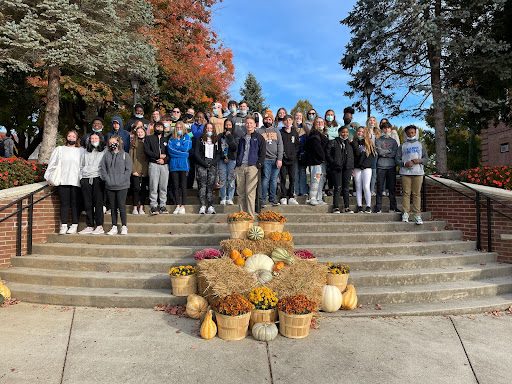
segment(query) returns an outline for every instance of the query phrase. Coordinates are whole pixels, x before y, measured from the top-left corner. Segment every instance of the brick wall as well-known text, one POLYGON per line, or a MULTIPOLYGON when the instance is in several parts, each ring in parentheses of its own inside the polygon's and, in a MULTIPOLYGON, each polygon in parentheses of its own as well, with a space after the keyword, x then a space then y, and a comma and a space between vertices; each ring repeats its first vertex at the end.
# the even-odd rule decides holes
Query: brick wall
MULTIPOLYGON (((53 194, 35 204, 33 212, 33 244, 38 243, 45 242, 49 233, 55 233, 60 223, 59 216, 59 206, 57 194, 53 194)), ((10 266, 10 259, 16 255, 16 215, 0 223, 0 268, 6 268, 10 266)), ((28 209, 23 211, 22 230, 22 255, 26 255, 27 227, 28 209)), ((0 213, 0 219, 16 211, 16 205, 0 213)), ((50 191, 47 189, 34 195, 34 201, 42 197, 50 191)), ((9 198, 0 201, 0 207, 5 206, 16 198, 9 198)), ((27 204, 28 200, 24 200, 23 205, 27 204)))
MULTIPOLYGON (((432 219, 445 220, 451 229, 461 230, 464 235, 464 239, 469 240, 476 241, 477 235, 476 204, 471 199, 433 181, 428 180, 424 186, 426 194, 426 210, 432 212, 432 219)), ((512 240, 505 240, 501 239, 501 234, 512 234, 512 220, 507 219, 493 211, 491 223, 492 223, 491 232, 493 247, 493 251, 499 253, 498 261, 512 263, 512 240)), ((487 210, 485 198, 482 196, 483 205, 482 203, 480 215, 481 219, 481 244, 482 250, 487 250, 487 210)), ((512 218, 512 209, 504 207, 498 203, 491 202, 491 206, 494 210, 503 212, 512 218)), ((461 187, 460 191, 464 192, 466 195, 474 197, 475 193, 461 187)), ((512 199, 500 198, 499 200, 512 207, 512 199)))
POLYGON ((512 164, 512 127, 508 126, 502 122, 496 125, 492 122, 490 122, 487 128, 482 130, 481 135, 482 140, 481 147, 482 165, 491 166, 495 166, 508 165, 512 164), (508 151, 505 151, 505 147, 501 148, 503 144, 508 144, 508 151))

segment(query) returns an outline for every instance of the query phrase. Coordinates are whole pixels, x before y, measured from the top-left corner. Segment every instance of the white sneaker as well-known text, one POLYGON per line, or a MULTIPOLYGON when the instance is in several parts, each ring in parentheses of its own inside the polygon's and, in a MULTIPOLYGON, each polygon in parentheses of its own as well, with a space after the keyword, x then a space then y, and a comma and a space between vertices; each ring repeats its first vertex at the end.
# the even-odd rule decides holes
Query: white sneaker
POLYGON ((133 208, 132 214, 134 215, 138 215, 139 214, 138 209, 136 206, 133 208))
POLYGON ((180 207, 178 204, 173 212, 174 216, 175 215, 179 214, 180 208, 180 207))
POLYGON ((288 204, 291 205, 299 205, 298 201, 294 198, 290 198, 288 201, 288 204))
POLYGON ((111 210, 107 210, 103 213, 106 215, 110 215, 111 214, 111 210))
POLYGON ((186 214, 186 211, 184 206, 182 205, 180 208, 178 213, 181 214, 186 214))
POLYGON ((322 205, 327 205, 327 203, 325 201, 321 200, 316 202, 319 203, 316 205, 324 206, 322 205))
POLYGON ((127 226, 122 226, 121 231, 121 233, 119 234, 123 235, 127 235, 128 233, 128 231, 127 226))
POLYGON ((404 212, 402 216, 402 222, 407 222, 405 223, 409 222, 409 214, 406 212, 404 212))
POLYGON ((94 228, 92 227, 87 227, 85 228, 78 233, 82 235, 88 234, 91 234, 94 230, 94 228))
POLYGON ((145 215, 146 213, 143 205, 142 204, 139 208, 139 214, 141 215, 145 215))
POLYGON ((205 214, 206 212, 206 206, 201 206, 199 212, 199 214, 205 214))
POLYGON ((283 205, 287 205, 287 200, 286 198, 282 198, 281 200, 280 198, 280 204, 283 205))
POLYGON ((102 226, 97 226, 92 233, 93 235, 97 235, 104 234, 105 232, 102 226))
POLYGON ((118 234, 118 230, 117 226, 112 226, 111 230, 108 233, 107 231, 107 235, 116 235, 118 234))
POLYGON ((415 224, 419 225, 423 225, 423 221, 420 215, 416 215, 415 218, 415 224))
POLYGON ((227 201, 228 200, 221 200, 220 203, 220 205, 226 205, 227 201))
POLYGON ((310 199, 308 203, 313 206, 315 206, 319 205, 319 202, 315 199, 310 199))
POLYGON ((226 200, 226 204, 229 205, 234 205, 234 202, 230 199, 228 200, 226 200))
POLYGON ((78 224, 72 224, 67 231, 66 234, 76 234, 77 232, 78 224))
POLYGON ((67 224, 63 224, 60 226, 59 235, 63 235, 67 233, 68 229, 68 228, 67 224))
POLYGON ((107 210, 106 206, 103 206, 103 213, 105 214, 107 210))
POLYGON ((209 206, 207 212, 207 214, 216 214, 216 212, 213 206, 209 206))

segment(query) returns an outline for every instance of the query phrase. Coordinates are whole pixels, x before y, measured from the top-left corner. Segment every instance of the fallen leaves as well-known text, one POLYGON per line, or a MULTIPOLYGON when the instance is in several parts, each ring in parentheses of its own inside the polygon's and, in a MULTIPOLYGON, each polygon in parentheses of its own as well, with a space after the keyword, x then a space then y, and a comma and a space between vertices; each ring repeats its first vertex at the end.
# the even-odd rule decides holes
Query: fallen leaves
POLYGON ((0 306, 1 307, 6 307, 18 304, 20 303, 20 300, 19 300, 15 298, 7 298, 9 299, 4 299, 4 301, 0 306))
POLYGON ((159 304, 154 307, 155 312, 156 311, 161 311, 167 313, 167 314, 182 317, 187 317, 185 313, 186 308, 185 305, 171 305, 159 304))
POLYGON ((382 306, 379 304, 375 304, 375 310, 382 310, 382 306))

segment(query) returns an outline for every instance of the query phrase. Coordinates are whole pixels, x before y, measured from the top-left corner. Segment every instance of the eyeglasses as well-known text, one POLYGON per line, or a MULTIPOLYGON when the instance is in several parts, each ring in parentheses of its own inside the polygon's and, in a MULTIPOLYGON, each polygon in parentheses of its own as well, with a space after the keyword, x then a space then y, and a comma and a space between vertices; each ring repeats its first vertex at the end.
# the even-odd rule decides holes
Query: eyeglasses
POLYGON ((180 111, 178 110, 173 110, 172 113, 180 113, 180 111))
POLYGON ((316 115, 316 113, 308 113, 308 116, 312 116, 316 115))

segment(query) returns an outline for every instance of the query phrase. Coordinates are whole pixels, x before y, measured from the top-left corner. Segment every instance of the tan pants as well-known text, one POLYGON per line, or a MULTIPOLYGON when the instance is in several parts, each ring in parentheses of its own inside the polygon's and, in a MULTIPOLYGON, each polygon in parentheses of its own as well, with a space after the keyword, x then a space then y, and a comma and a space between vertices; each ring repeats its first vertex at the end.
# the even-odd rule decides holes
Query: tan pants
POLYGON ((421 191, 423 180, 423 176, 405 176, 401 175, 401 180, 403 192, 403 196, 402 205, 404 213, 411 213, 410 200, 412 194, 412 213, 419 215, 421 212, 421 191))
POLYGON ((258 180, 258 170, 256 166, 251 166, 243 165, 235 169, 236 173, 237 190, 241 207, 242 210, 249 213, 253 216, 255 215, 255 202, 258 180))

